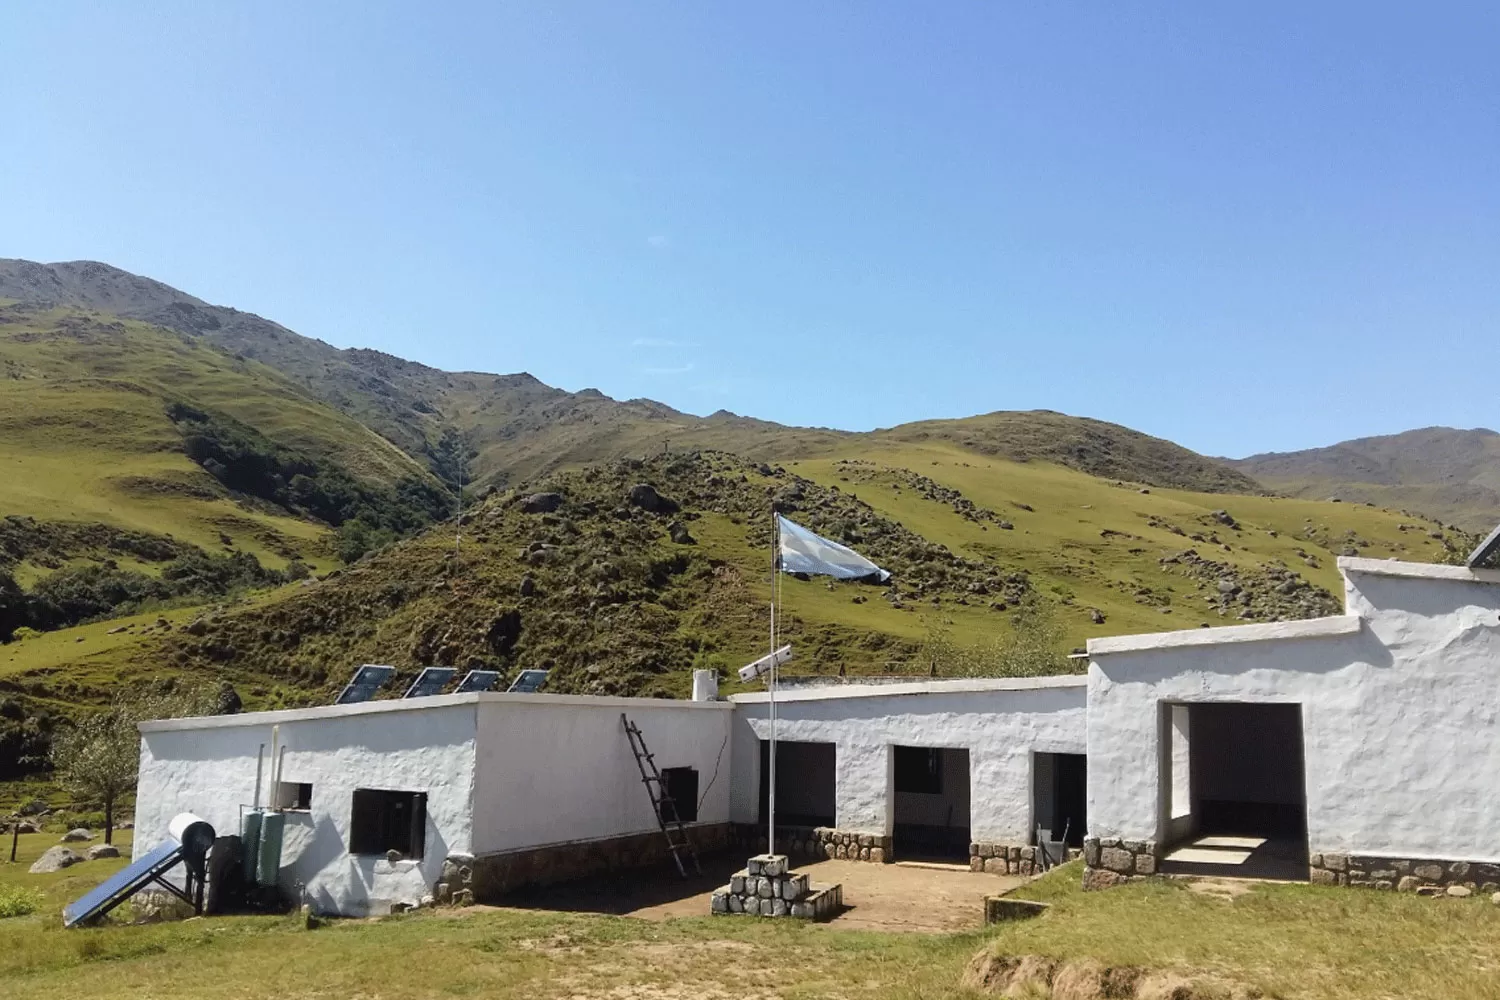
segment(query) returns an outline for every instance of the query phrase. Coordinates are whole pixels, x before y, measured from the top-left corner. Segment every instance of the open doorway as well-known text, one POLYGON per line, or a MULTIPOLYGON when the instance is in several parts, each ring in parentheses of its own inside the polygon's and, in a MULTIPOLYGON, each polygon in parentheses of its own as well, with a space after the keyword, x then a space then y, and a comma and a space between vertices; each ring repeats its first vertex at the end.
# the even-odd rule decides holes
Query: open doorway
POLYGON ((1161 869, 1165 872, 1285 879, 1307 879, 1306 786, 1301 710, 1298 704, 1230 703, 1164 704, 1163 708, 1161 754, 1161 818, 1159 838, 1166 850, 1161 869))
MULTIPOLYGON (((778 740, 776 762, 776 823, 778 827, 836 827, 836 746, 832 743, 778 740)), ((763 824, 768 819, 770 780, 769 741, 761 740, 760 745, 760 819, 763 824)))
POLYGON ((906 860, 921 859, 968 862, 970 831, 970 796, 969 751, 961 748, 893 746, 894 790, 893 848, 896 858, 906 860))
POLYGON ((1033 838, 1039 843, 1055 844, 1064 847, 1081 848, 1086 831, 1087 771, 1085 754, 1068 753, 1035 753, 1033 761, 1033 838))

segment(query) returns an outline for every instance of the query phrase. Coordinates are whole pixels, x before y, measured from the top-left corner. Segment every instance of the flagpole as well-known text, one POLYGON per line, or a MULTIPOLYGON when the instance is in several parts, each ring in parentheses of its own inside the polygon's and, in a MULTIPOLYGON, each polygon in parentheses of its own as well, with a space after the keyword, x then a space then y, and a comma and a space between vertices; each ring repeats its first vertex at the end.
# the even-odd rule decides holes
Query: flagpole
POLYGON ((769 702, 770 736, 769 741, 768 854, 775 854, 775 820, 777 733, 776 687, 777 678, 776 649, 776 632, 777 590, 779 578, 779 523, 773 502, 772 562, 770 621, 770 642, 771 664, 769 678, 769 702))

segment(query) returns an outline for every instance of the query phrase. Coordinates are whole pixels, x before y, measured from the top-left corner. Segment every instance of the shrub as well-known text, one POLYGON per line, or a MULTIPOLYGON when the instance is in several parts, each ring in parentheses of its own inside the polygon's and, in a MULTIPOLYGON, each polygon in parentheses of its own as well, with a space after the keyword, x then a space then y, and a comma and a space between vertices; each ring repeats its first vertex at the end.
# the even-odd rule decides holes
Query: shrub
POLYGON ((0 884, 0 918, 6 918, 27 915, 37 910, 43 902, 43 896, 39 891, 21 886, 0 884))

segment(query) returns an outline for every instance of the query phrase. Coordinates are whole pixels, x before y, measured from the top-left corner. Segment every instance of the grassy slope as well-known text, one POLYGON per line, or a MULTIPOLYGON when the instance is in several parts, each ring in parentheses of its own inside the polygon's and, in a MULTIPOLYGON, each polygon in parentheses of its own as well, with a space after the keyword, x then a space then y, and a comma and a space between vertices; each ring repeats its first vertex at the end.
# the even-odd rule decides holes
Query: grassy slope
POLYGON ((664 922, 537 910, 475 909, 336 923, 311 932, 283 917, 228 917, 144 926, 110 926, 65 932, 57 926, 59 909, 123 862, 87 862, 54 876, 28 876, 24 867, 55 840, 56 833, 23 836, 21 864, 0 864, 0 883, 26 884, 47 894, 41 911, 1 922, 0 979, 15 995, 55 997, 200 997, 210 982, 215 996, 261 996, 272 981, 301 996, 476 996, 543 998, 840 997, 881 999, 979 996, 959 986, 964 968, 976 950, 1174 971, 1195 982, 1257 988, 1265 995, 1303 1000, 1363 1000, 1397 996, 1423 1000, 1500 998, 1500 910, 1483 900, 1430 900, 1399 894, 1264 884, 1231 899, 1192 891, 1183 883, 1156 882, 1085 894, 1078 889, 1078 866, 1066 866, 1017 893, 1053 903, 1046 916, 981 932, 947 935, 860 932, 789 922, 698 917, 664 922))
POLYGON ((278 373, 259 364, 232 359, 208 347, 144 324, 91 318, 75 311, 12 308, 0 314, 0 512, 53 520, 95 521, 176 537, 216 552, 221 546, 220 531, 271 566, 280 566, 290 551, 315 564, 330 566, 325 527, 275 512, 239 504, 182 453, 180 436, 163 412, 169 401, 181 400, 235 417, 274 439, 316 457, 335 460, 362 477, 385 484, 421 472, 416 463, 374 433, 307 397, 278 373))
MULTIPOLYGON (((727 673, 756 654, 765 642, 769 577, 763 514, 769 495, 802 476, 870 509, 998 575, 1025 572, 1035 593, 1056 606, 1070 648, 1089 636, 1235 623, 1239 606, 1219 614, 1216 573, 1197 580, 1163 559, 1194 548, 1248 579, 1263 566, 1285 563, 1338 603, 1337 553, 1352 545, 1362 555, 1438 562, 1447 552, 1427 523, 1371 507, 1300 500, 1138 489, 1047 464, 981 459, 954 446, 927 444, 865 450, 851 467, 834 458, 790 462, 781 478, 750 473, 728 502, 705 494, 684 511, 696 546, 672 545, 662 516, 621 523, 609 516, 630 483, 643 478, 687 499, 706 471, 690 463, 679 479, 663 478, 661 466, 555 476, 570 497, 598 508, 590 518, 524 516, 501 496, 471 513, 460 571, 453 572, 451 526, 438 528, 316 586, 288 588, 212 618, 206 635, 72 630, 19 644, 0 658, 0 679, 44 693, 71 683, 66 698, 96 699, 116 674, 135 676, 186 671, 233 678, 249 704, 263 706, 325 697, 357 662, 388 662, 412 671, 423 662, 450 662, 460 666, 559 667, 559 690, 683 694, 693 667, 711 666, 727 673), (966 518, 911 485, 917 473, 1014 523, 1014 530, 966 518), (689 561, 660 587, 632 589, 631 567, 681 555, 689 561), (485 638, 498 615, 513 607, 522 615, 520 641, 503 656, 485 638), (521 555, 533 542, 562 543, 557 559, 531 566, 521 555), (520 599, 520 582, 529 574, 539 583, 537 597, 520 599), (1240 526, 1231 530, 1210 516, 1226 508, 1240 526), (627 569, 624 582, 609 580, 616 560, 627 569), (1167 525, 1205 536, 1200 543, 1171 531, 1167 525)), ((890 673, 926 669, 913 653, 934 627, 945 627, 959 643, 977 645, 1009 627, 1010 617, 955 586, 911 595, 911 572, 903 570, 896 580, 902 607, 887 602, 880 587, 784 578, 784 625, 798 649, 797 672, 890 673)))

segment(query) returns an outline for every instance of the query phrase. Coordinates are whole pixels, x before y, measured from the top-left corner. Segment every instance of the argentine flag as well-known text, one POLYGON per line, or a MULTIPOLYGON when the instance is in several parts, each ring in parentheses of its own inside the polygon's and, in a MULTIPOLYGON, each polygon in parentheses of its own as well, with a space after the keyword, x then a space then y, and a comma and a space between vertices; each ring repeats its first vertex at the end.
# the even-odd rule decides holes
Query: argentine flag
POLYGON ((780 564, 783 572, 833 576, 840 579, 857 579, 874 577, 882 583, 890 577, 889 573, 846 546, 820 536, 778 514, 780 564))

